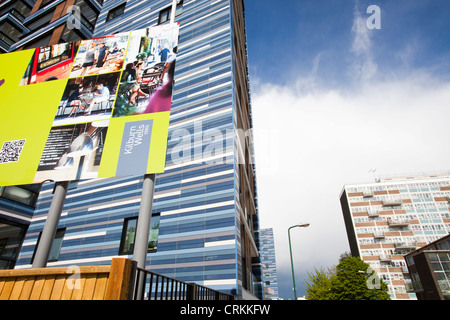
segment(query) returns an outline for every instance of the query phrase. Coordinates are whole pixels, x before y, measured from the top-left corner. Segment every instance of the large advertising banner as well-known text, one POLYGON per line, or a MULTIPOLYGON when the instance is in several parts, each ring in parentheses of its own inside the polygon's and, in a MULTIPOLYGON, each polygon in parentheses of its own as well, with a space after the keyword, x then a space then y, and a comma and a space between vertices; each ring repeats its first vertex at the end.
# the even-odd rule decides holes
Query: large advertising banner
POLYGON ((164 172, 174 71, 178 37, 178 23, 160 26, 91 39, 10 53, 0 55, 0 186, 39 183, 45 181, 66 181, 139 174, 164 172))

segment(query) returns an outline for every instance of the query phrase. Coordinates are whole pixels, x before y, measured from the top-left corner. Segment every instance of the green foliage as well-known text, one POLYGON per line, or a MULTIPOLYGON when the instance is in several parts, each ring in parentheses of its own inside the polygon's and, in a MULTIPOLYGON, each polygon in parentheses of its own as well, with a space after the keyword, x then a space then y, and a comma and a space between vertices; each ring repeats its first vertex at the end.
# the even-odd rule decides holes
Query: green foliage
POLYGON ((142 52, 141 52, 137 55, 136 56, 136 60, 140 61, 144 61, 147 60, 148 56, 149 56, 148 52, 144 52, 146 51, 142 52))
POLYGON ((315 273, 312 274, 308 273, 308 278, 305 282, 306 288, 306 298, 309 300, 390 300, 390 296, 387 292, 387 286, 382 280, 378 278, 375 272, 371 270, 370 266, 358 257, 352 257, 347 255, 342 257, 335 271, 328 270, 328 273, 322 268, 318 270, 315 267, 315 273))
POLYGON ((307 300, 331 300, 331 288, 333 276, 334 276, 330 270, 327 271, 322 268, 319 269, 315 268, 315 273, 308 273, 308 277, 305 282, 306 288, 306 296, 307 300))

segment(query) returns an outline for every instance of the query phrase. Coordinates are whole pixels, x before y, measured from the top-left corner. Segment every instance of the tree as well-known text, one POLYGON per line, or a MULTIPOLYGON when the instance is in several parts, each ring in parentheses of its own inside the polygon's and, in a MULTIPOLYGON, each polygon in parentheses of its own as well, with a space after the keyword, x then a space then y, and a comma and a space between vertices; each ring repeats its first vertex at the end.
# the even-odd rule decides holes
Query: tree
POLYGON ((390 296, 387 292, 387 285, 382 280, 378 278, 375 272, 371 270, 370 266, 358 257, 344 257, 340 262, 336 268, 336 274, 333 279, 330 292, 332 300, 390 300, 390 296))
POLYGON ((347 251, 345 252, 341 254, 340 254, 339 258, 339 262, 340 262, 344 259, 350 257, 352 257, 351 253, 347 251))
POLYGON ((304 282, 306 288, 305 293, 306 291, 306 300, 331 300, 331 289, 332 279, 334 276, 333 272, 330 269, 327 271, 321 267, 320 269, 315 268, 315 273, 308 273, 308 278, 304 282))
POLYGON ((387 292, 387 286, 382 280, 378 278, 376 274, 367 263, 363 262, 360 257, 353 257, 348 254, 344 254, 340 256, 339 264, 333 269, 329 268, 327 271, 322 268, 318 269, 316 267, 314 273, 308 273, 308 277, 305 281, 306 290, 305 290, 307 300, 390 300, 390 296, 387 292))

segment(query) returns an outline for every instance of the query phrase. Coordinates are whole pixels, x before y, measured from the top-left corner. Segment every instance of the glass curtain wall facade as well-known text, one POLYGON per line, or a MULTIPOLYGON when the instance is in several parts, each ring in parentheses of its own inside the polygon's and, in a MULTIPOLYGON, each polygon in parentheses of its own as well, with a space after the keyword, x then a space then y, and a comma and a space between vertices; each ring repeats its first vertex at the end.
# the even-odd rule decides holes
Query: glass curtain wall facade
POLYGON ((385 179, 376 183, 345 186, 341 196, 341 203, 351 251, 353 256, 360 256, 388 285, 389 293, 392 299, 416 299, 404 256, 412 251, 424 246, 445 236, 450 233, 450 214, 449 210, 450 192, 450 175, 412 176, 406 178, 385 179))
MULTIPOLYGON (((156 176, 152 223, 147 260, 147 269, 184 281, 193 282, 236 295, 241 299, 254 296, 262 299, 261 265, 259 255, 259 231, 255 173, 252 155, 251 119, 243 4, 243 0, 178 0, 175 21, 180 23, 180 28, 165 172, 156 176)), ((58 228, 63 241, 57 241, 59 248, 48 266, 108 264, 114 256, 132 257, 136 220, 138 216, 143 176, 79 181, 69 190, 58 228)), ((171 10, 172 1, 106 1, 95 26, 95 37, 168 23, 167 12, 171 10)), ((52 199, 52 184, 45 184, 42 191, 18 261, 21 268, 29 267, 52 199)))
POLYGON ((260 229, 261 255, 262 270, 263 276, 263 280, 265 291, 265 300, 275 300, 279 299, 278 282, 276 262, 275 248, 273 230, 272 228, 260 229))

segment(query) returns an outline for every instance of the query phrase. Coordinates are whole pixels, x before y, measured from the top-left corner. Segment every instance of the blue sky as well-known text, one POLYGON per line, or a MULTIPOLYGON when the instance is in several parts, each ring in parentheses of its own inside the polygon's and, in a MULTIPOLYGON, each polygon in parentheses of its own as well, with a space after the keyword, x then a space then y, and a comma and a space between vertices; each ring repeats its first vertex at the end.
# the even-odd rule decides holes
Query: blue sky
POLYGON ((247 35, 251 75, 262 81, 280 84, 285 84, 295 78, 298 73, 309 74, 314 67, 315 59, 320 59, 317 72, 322 85, 335 86, 346 85, 354 79, 346 70, 356 57, 351 50, 354 39, 352 29, 356 12, 365 20, 371 15, 366 13, 367 6, 374 4, 381 8, 381 29, 369 31, 372 43, 369 49, 371 55, 378 63, 379 71, 378 76, 383 78, 390 75, 392 69, 405 70, 423 68, 434 68, 439 65, 439 70, 433 70, 448 78, 450 66, 449 53, 450 4, 444 0, 355 1, 345 0, 283 0, 275 2, 280 5, 275 8, 273 0, 246 0, 247 35))
POLYGON ((273 227, 275 236, 280 296, 286 299, 293 297, 287 233, 289 227, 300 222, 311 222, 310 228, 292 230, 291 234, 298 296, 302 295, 306 272, 313 271, 315 267, 330 267, 337 264, 339 255, 349 249, 339 201, 340 192, 345 184, 373 182, 374 174, 368 171, 374 168, 376 177, 395 174, 442 171, 449 170, 450 151, 448 147, 450 107, 450 0, 391 0, 387 1, 363 0, 245 0, 247 38, 255 146, 258 193, 261 227, 273 227), (371 15, 365 11, 371 5, 377 5, 381 10, 381 29, 368 29, 365 22, 371 15))

